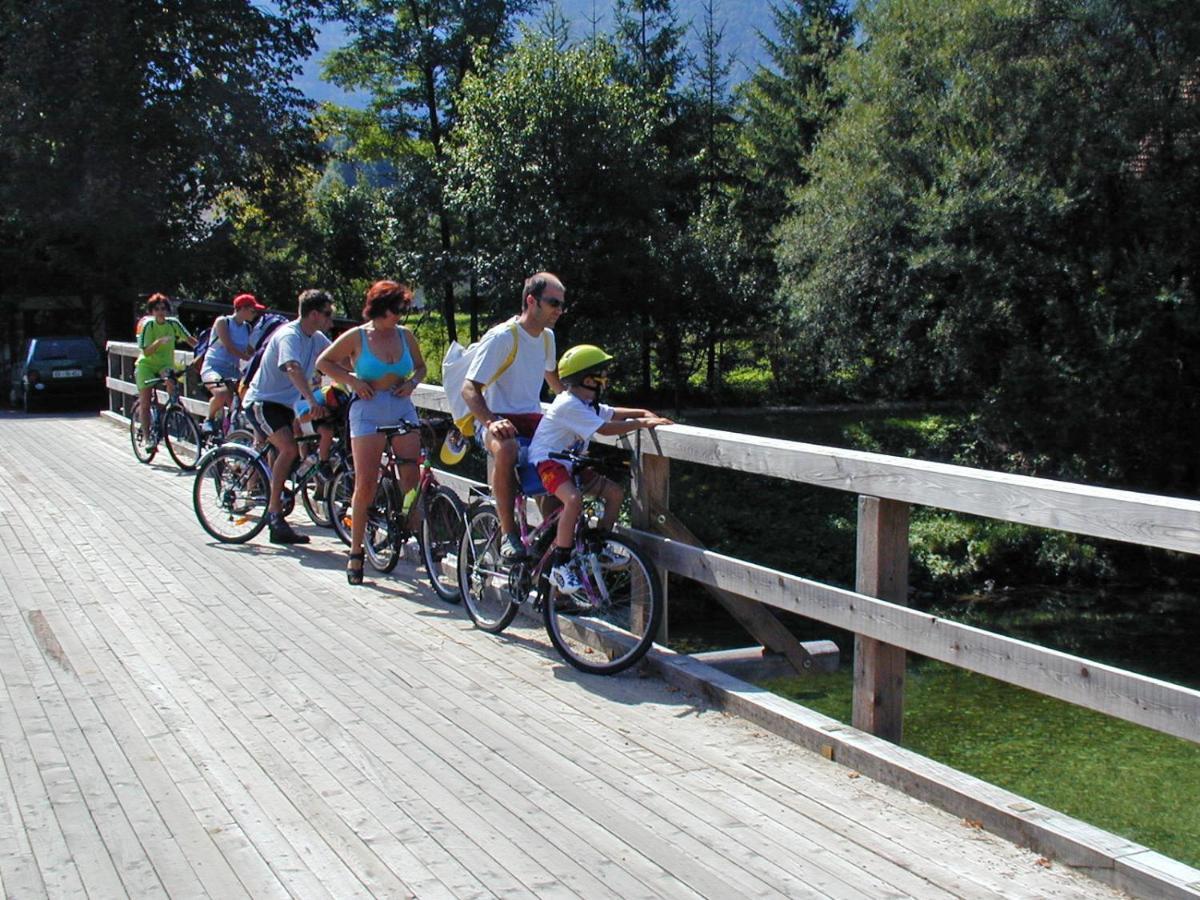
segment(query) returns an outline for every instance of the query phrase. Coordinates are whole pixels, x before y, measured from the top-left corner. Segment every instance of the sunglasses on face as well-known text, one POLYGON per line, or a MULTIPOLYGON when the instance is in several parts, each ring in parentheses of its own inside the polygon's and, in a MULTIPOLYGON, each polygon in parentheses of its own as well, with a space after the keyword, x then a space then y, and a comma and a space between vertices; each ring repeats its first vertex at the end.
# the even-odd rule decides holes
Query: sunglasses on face
POLYGON ((156 303, 150 307, 151 311, 165 310, 169 309, 169 305, 162 303, 156 303))
POLYGON ((555 308, 565 308, 565 301, 557 298, 538 298, 538 302, 547 304, 555 308))

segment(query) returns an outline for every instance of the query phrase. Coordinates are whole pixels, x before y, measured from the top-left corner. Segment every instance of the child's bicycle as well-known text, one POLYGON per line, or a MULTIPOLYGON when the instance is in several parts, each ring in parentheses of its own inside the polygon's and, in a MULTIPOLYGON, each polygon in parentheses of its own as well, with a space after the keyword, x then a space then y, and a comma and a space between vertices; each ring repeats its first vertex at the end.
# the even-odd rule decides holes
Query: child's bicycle
MULTIPOLYGON (((453 490, 439 483, 424 445, 418 458, 414 460, 395 457, 391 438, 420 428, 424 431, 433 427, 433 423, 424 420, 419 424, 405 423, 377 428, 378 433, 388 436, 374 501, 369 508, 364 540, 365 559, 379 572, 388 573, 395 568, 404 545, 410 537, 417 537, 423 563, 435 592, 444 602, 457 603, 461 598, 456 572, 455 559, 462 535, 465 512, 463 504, 453 490), (419 467, 419 479, 416 487, 406 495, 400 487, 399 465, 415 462, 419 467), (445 570, 453 565, 450 575, 445 570)), ((351 505, 354 487, 354 471, 346 467, 332 480, 329 492, 330 516, 339 535, 349 545, 352 522, 351 505)))
POLYGON ((194 469, 202 450, 199 430, 192 416, 179 401, 179 379, 185 374, 185 370, 164 369, 159 377, 148 382, 152 389, 150 393, 151 411, 149 436, 143 433, 140 412, 140 400, 134 402, 130 415, 130 436, 135 457, 144 464, 149 464, 156 455, 160 441, 165 444, 170 455, 181 470, 188 471, 194 469), (158 387, 167 390, 169 398, 165 407, 158 400, 158 387))
MULTIPOLYGON (((502 562, 499 518, 492 498, 481 490, 470 508, 458 556, 458 576, 466 610, 477 627, 494 634, 503 631, 513 620, 522 605, 531 604, 534 614, 541 614, 549 638, 563 659, 579 670, 595 674, 615 674, 637 663, 649 651, 664 615, 662 592, 654 567, 634 544, 618 534, 597 534, 588 528, 588 515, 581 515, 575 531, 572 562, 584 587, 570 595, 561 595, 548 578, 553 556, 553 542, 561 507, 555 508, 533 529, 526 518, 526 499, 544 493, 528 465, 518 466, 519 489, 515 498, 515 513, 526 558, 509 566, 502 562)), ((613 464, 584 454, 552 452, 551 457, 573 462, 577 485, 582 467, 612 471, 613 464)))
MULTIPOLYGON (((253 538, 267 525, 273 448, 268 442, 259 448, 228 441, 208 451, 199 462, 193 487, 193 507, 198 520, 206 532, 222 543, 243 543, 253 538)), ((314 524, 325 528, 332 524, 325 517, 326 509, 324 491, 327 481, 316 461, 316 446, 321 436, 314 434, 297 437, 299 452, 281 494, 283 516, 290 515, 299 496, 314 524)))

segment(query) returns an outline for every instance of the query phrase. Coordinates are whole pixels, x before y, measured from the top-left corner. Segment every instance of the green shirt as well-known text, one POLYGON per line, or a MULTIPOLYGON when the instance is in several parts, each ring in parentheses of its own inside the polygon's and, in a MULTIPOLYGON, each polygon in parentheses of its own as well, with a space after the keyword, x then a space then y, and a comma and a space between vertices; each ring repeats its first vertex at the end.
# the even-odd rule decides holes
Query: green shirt
POLYGON ((137 337, 137 342, 142 355, 138 358, 143 360, 156 371, 173 367, 174 363, 174 353, 176 340, 189 340, 191 336, 187 329, 177 318, 169 317, 160 325, 153 317, 149 317, 142 325, 137 337), (147 353, 146 348, 163 336, 172 338, 151 353, 147 353))

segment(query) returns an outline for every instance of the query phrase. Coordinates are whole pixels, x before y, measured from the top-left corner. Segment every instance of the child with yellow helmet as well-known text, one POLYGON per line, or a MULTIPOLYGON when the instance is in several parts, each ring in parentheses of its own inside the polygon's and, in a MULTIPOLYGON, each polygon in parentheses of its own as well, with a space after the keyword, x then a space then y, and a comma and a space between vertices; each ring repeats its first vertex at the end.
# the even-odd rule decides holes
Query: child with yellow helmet
POLYGON ((600 396, 607 384, 609 367, 613 357, 597 346, 584 344, 572 347, 563 354, 558 366, 558 375, 566 389, 558 395, 538 425, 529 449, 528 461, 535 466, 545 488, 564 505, 557 527, 550 580, 561 594, 573 594, 582 586, 578 576, 569 565, 575 529, 582 510, 582 495, 598 496, 604 501, 604 513, 599 528, 609 531, 615 522, 623 497, 622 487, 592 471, 584 480, 583 493, 573 479, 569 462, 550 458, 550 454, 586 445, 594 434, 623 435, 639 429, 674 424, 671 420, 644 409, 613 407, 600 402, 600 396))

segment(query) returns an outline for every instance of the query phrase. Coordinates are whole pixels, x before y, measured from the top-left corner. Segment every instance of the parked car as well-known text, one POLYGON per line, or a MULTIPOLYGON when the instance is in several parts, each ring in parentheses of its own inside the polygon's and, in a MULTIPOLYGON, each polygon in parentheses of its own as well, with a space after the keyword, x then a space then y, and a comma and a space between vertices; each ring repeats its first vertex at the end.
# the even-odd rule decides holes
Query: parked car
POLYGON ((30 339, 14 377, 13 402, 22 404, 27 413, 51 398, 70 398, 88 400, 101 398, 106 373, 103 358, 93 340, 85 336, 49 336, 30 339))

